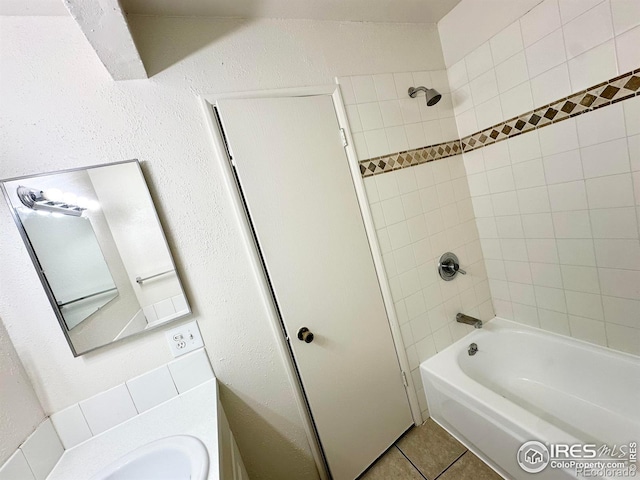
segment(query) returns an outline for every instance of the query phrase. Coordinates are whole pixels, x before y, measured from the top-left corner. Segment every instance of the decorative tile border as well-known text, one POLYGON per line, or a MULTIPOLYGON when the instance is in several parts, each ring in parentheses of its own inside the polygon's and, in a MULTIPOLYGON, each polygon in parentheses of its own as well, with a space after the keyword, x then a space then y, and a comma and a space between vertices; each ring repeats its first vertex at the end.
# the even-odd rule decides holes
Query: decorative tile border
POLYGON ((361 175, 366 177, 421 164, 463 153, 459 139, 451 141, 387 155, 365 160, 359 162, 361 175))
POLYGON ((540 128, 640 95, 640 68, 533 110, 460 139, 444 143, 360 161, 360 170, 363 177, 371 176, 452 156, 460 153, 467 152, 540 128))

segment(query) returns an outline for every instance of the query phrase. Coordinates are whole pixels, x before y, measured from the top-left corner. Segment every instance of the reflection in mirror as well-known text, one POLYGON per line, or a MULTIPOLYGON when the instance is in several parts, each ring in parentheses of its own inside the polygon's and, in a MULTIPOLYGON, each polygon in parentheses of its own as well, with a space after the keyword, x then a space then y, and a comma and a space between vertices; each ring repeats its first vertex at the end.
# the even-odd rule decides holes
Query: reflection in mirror
POLYGON ((190 310, 150 196, 137 160, 114 164, 3 181, 2 187, 18 226, 63 330, 75 356, 125 337, 139 333, 188 314, 190 310))

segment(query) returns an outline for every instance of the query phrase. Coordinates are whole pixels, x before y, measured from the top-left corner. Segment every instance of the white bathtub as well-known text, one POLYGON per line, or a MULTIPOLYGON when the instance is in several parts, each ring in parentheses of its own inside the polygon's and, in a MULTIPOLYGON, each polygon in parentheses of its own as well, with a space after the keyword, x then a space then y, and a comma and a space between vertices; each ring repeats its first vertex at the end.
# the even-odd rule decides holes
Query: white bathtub
POLYGON ((528 474, 516 462, 517 451, 525 441, 537 440, 543 443, 594 444, 620 445, 640 441, 640 358, 525 326, 504 319, 496 318, 423 363, 420 367, 431 417, 507 479, 559 480, 576 478, 575 469, 553 469, 549 466, 540 473, 528 474), (477 343, 478 352, 471 357, 467 351, 471 342, 477 343))

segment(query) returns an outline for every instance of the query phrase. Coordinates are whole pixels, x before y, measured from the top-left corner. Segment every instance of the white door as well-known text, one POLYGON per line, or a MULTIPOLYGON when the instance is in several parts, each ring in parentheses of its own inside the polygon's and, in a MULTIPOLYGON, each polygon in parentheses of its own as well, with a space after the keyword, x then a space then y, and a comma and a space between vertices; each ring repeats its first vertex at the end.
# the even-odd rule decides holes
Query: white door
POLYGON ((332 98, 328 95, 221 100, 218 105, 225 135, 278 308, 290 342, 316 429, 334 480, 349 480, 358 476, 412 424, 412 417, 362 218, 341 137, 332 98), (315 336, 311 344, 299 340, 296 333, 305 326, 315 336))

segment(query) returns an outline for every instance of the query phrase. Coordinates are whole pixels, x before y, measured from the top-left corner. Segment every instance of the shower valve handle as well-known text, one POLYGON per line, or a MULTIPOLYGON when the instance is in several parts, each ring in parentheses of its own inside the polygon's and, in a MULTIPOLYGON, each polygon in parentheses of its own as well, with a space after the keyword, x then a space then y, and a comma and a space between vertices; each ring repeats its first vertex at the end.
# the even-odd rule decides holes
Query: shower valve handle
POLYGON ((442 268, 443 269, 450 272, 450 273, 454 273, 456 272, 461 274, 466 275, 466 271, 460 268, 460 265, 452 260, 447 260, 449 261, 446 261, 441 264, 442 268))

